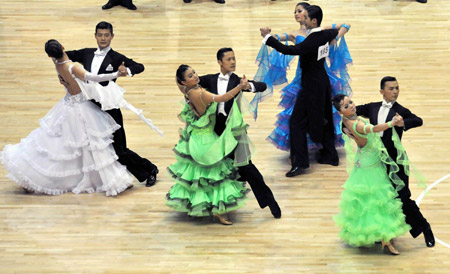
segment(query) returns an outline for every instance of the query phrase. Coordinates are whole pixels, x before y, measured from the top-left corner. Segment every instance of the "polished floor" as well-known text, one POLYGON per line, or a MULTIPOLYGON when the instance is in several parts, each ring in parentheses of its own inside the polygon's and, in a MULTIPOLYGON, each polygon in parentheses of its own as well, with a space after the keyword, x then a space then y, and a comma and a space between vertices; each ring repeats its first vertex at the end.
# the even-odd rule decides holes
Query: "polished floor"
MULTIPOLYGON (((270 26, 275 34, 295 30, 298 26, 292 17, 296 1, 244 0, 228 0, 224 6, 209 0, 194 0, 189 5, 180 0, 136 0, 137 12, 120 7, 103 12, 100 7, 105 1, 27 1, 3 0, 0 9, 0 149, 6 144, 17 143, 38 125, 38 121, 64 94, 51 61, 44 52, 44 43, 51 38, 57 39, 68 49, 95 47, 94 28, 97 22, 105 20, 115 25, 112 48, 145 65, 145 72, 134 77, 119 79, 118 83, 127 90, 126 99, 142 110, 166 133, 163 138, 124 109, 125 127, 130 148, 155 162, 162 171, 155 186, 148 188, 136 182, 134 188, 114 198, 93 194, 50 196, 26 194, 0 170, 0 273, 448 273, 450 253, 450 157, 450 121, 449 76, 450 66, 450 6, 446 0, 431 0, 426 5, 410 0, 347 0, 309 1, 322 6, 324 13, 323 24, 346 22, 352 26, 346 37, 354 62, 350 70, 354 100, 358 103, 380 100, 379 81, 385 75, 396 76, 401 87, 400 102, 424 119, 424 126, 404 133, 403 142, 411 159, 427 178, 431 191, 423 197, 419 197, 423 190, 411 181, 411 189, 439 241, 434 248, 426 248, 422 235, 415 239, 406 234, 395 241, 402 255, 392 256, 382 251, 379 245, 369 248, 351 248, 340 240, 332 216, 337 213, 341 186, 346 178, 344 150, 340 147, 341 164, 337 167, 318 165, 313 162, 308 174, 288 179, 283 175, 289 168, 287 153, 276 149, 264 139, 271 131, 278 111, 279 92, 261 104, 257 122, 248 116, 249 134, 257 148, 254 162, 275 194, 283 211, 283 218, 273 219, 268 209, 260 210, 251 192, 246 206, 232 214, 233 226, 224 226, 207 219, 190 218, 165 206, 165 194, 173 183, 163 170, 175 160, 171 149, 178 140, 178 129, 184 125, 177 118, 182 98, 174 83, 175 70, 181 62, 191 65, 201 74, 219 72, 215 54, 220 47, 233 47, 238 63, 237 74, 252 78, 257 69, 254 61, 261 45, 259 27, 270 26)), ((296 62, 288 73, 291 80, 295 73, 296 62)))

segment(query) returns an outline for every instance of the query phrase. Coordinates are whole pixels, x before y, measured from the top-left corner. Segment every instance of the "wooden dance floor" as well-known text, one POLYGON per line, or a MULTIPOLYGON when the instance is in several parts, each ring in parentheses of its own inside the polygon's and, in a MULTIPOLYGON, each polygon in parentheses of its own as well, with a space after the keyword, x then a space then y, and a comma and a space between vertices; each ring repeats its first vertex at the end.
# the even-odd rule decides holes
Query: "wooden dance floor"
MULTIPOLYGON (((164 169, 175 161, 172 149, 178 140, 178 129, 184 125, 177 118, 182 98, 174 83, 175 69, 183 63, 193 66, 199 74, 215 73, 219 71, 215 55, 220 47, 233 47, 237 58, 237 74, 252 78, 258 68, 254 61, 261 45, 259 27, 270 26, 274 34, 298 29, 293 13, 296 1, 278 0, 228 0, 224 6, 209 0, 194 0, 189 5, 180 0, 135 0, 138 10, 133 12, 119 6, 104 12, 100 8, 107 1, 35 1, 3 0, 0 9, 0 129, 0 150, 4 145, 17 143, 38 126, 38 122, 64 94, 51 61, 44 52, 44 43, 51 38, 59 40, 67 50, 97 46, 94 37, 94 27, 101 20, 112 22, 115 34, 111 47, 145 65, 145 72, 132 78, 121 78, 117 82, 127 90, 126 99, 144 112, 165 134, 164 138, 151 130, 127 110, 123 110, 129 147, 158 165, 160 172, 156 186, 148 188, 136 181, 134 188, 112 198, 101 193, 53 196, 26 194, 0 170, 0 273, 448 273, 450 253, 450 141, 450 102, 449 98, 450 74, 450 6, 447 0, 431 0, 426 5, 410 0, 347 0, 309 1, 321 6, 324 12, 323 26, 333 23, 347 23, 352 25, 346 39, 354 62, 349 72, 352 79, 353 98, 358 104, 381 100, 379 81, 385 75, 397 76, 401 89, 399 102, 424 119, 424 126, 404 133, 403 142, 411 159, 427 178, 431 191, 420 200, 421 211, 430 223, 437 240, 435 248, 426 248, 422 234, 414 240, 409 234, 397 238, 396 244, 402 255, 395 257, 381 251, 381 245, 369 248, 352 248, 342 242, 332 218, 338 211, 341 188, 347 177, 343 147, 338 149, 341 159, 339 167, 318 165, 313 158, 309 173, 288 179, 283 175, 289 170, 288 153, 278 150, 265 140, 272 130, 279 108, 279 87, 273 96, 261 104, 257 121, 248 116, 246 120, 250 125, 249 134, 257 149, 253 161, 273 191, 281 207, 283 215, 281 219, 274 219, 268 209, 261 210, 251 192, 246 206, 231 215, 233 226, 224 226, 209 219, 188 218, 185 214, 174 212, 165 205, 165 196, 173 182, 164 169)), ((415 200, 423 190, 412 180, 411 188, 415 200)), ((297 64, 296 60, 288 73, 288 79, 293 79, 297 64)))

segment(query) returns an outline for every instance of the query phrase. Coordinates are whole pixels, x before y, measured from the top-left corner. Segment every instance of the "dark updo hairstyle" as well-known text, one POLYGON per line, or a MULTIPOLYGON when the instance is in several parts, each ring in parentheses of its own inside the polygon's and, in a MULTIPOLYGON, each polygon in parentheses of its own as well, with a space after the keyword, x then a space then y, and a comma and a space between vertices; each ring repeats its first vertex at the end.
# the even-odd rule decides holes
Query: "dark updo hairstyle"
POLYGON ((333 106, 337 109, 336 110, 340 111, 341 106, 341 102, 343 101, 346 96, 347 95, 341 94, 336 95, 332 100, 332 102, 333 106))
POLYGON ((188 70, 189 66, 184 64, 183 64, 179 66, 176 72, 176 78, 178 83, 182 85, 181 81, 185 81, 185 77, 184 75, 187 70, 188 70))
POLYGON ((310 4, 305 2, 300 2, 298 3, 297 3, 296 7, 299 6, 303 7, 305 9, 310 6, 310 4))
MULTIPOLYGON (((332 103, 336 110, 340 111, 341 105, 340 103, 343 101, 346 96, 347 95, 342 94, 338 94, 332 99, 332 103)), ((346 128, 345 124, 341 121, 341 130, 342 132, 344 128, 346 128)))
POLYGON ((54 39, 49 39, 45 44, 45 51, 48 55, 49 56, 55 58, 55 59, 59 59, 63 57, 63 51, 62 46, 58 41, 54 39))
POLYGON ((323 13, 320 7, 316 5, 311 5, 307 7, 306 10, 308 14, 308 16, 311 20, 316 19, 317 21, 317 27, 320 27, 322 21, 323 15, 323 13))

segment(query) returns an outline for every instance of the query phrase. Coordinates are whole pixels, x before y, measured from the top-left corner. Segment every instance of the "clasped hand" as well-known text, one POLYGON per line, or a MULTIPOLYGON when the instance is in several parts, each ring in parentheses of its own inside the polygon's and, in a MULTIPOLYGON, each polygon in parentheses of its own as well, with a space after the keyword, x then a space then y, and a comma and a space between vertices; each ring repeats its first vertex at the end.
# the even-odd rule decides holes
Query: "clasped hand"
POLYGON ((125 67, 124 62, 121 62, 123 63, 119 66, 118 71, 119 72, 118 77, 120 77, 127 76, 128 74, 126 66, 125 67))
POLYGON ((239 83, 241 89, 244 90, 248 90, 250 89, 250 85, 248 81, 248 80, 244 74, 242 79, 241 77, 240 83, 240 85, 239 83))
POLYGON ((394 117, 391 122, 393 126, 405 127, 404 126, 404 121, 402 116, 397 113, 396 113, 394 117))
POLYGON ((269 27, 262 27, 264 28, 260 28, 261 36, 264 37, 268 34, 270 34, 271 30, 269 27))

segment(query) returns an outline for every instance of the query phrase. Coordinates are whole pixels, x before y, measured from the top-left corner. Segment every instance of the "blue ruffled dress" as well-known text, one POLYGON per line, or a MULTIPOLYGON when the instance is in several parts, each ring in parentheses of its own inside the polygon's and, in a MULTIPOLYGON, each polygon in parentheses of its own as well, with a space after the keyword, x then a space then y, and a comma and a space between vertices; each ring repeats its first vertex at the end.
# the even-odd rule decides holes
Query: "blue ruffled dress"
MULTIPOLYGON (((252 102, 257 107, 256 101, 261 101, 273 93, 273 86, 280 85, 288 82, 286 76, 286 71, 293 56, 289 56, 279 53, 275 50, 270 50, 268 46, 262 45, 256 60, 259 67, 254 79, 257 81, 262 81, 266 83, 268 87, 268 91, 261 95, 257 94, 252 102)), ((295 77, 288 85, 281 90, 281 100, 278 106, 283 109, 277 116, 276 127, 266 139, 274 144, 278 149, 290 151, 289 126, 289 121, 299 93, 302 89, 301 84, 301 69, 299 60, 295 77)), ((346 68, 352 61, 344 36, 338 43, 330 48, 329 56, 325 64, 332 88, 332 96, 339 94, 343 94, 350 96, 352 92, 350 85, 350 78, 346 68)), ((344 144, 340 127, 341 117, 333 106, 333 120, 335 131, 335 146, 341 146, 344 144)), ((322 147, 320 144, 312 142, 308 135, 308 147, 311 149, 322 147)), ((299 35, 296 38, 296 44, 302 43, 305 37, 299 35)))

